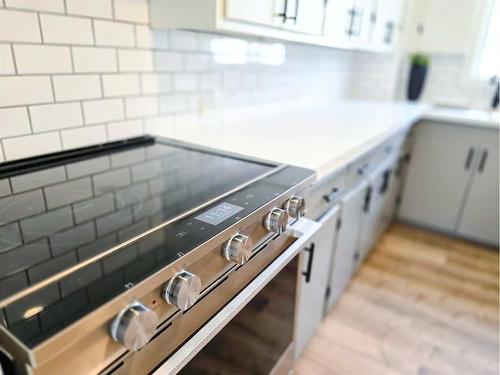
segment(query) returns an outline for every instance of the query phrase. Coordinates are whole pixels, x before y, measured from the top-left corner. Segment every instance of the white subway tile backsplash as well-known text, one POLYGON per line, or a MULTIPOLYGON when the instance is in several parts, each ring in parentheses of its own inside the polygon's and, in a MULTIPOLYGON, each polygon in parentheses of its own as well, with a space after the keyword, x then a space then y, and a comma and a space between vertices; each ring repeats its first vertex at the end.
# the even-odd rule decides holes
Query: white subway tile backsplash
POLYGON ((198 82, 197 77, 195 74, 183 73, 179 73, 174 75, 173 85, 175 91, 192 91, 197 90, 198 86, 198 82))
POLYGON ((147 94, 164 93, 172 91, 172 78, 170 74, 143 74, 141 77, 142 93, 147 94))
POLYGON ((85 18, 55 15, 41 14, 40 17, 43 39, 45 43, 68 44, 76 44, 89 45, 93 44, 93 34, 90 20, 85 18))
POLYGON ((5 106, 28 105, 26 104, 47 103, 53 101, 52 89, 50 79, 50 77, 44 76, 13 76, 9 77, 0 77, 0 107, 5 106))
POLYGON ((144 48, 167 48, 168 44, 166 32, 156 30, 152 30, 149 26, 136 25, 136 37, 137 47, 144 48))
POLYGON ((111 0, 66 0, 67 10, 68 14, 82 15, 91 17, 102 18, 112 18, 112 9, 111 0))
POLYGON ((198 49, 198 38, 196 33, 187 31, 175 30, 171 30, 170 33, 171 45, 172 49, 177 50, 194 51, 198 49))
POLYGON ((213 59, 211 55, 207 54, 186 54, 185 59, 185 70, 188 71, 194 72, 207 71, 213 68, 213 59))
POLYGON ((6 6, 12 8, 20 8, 30 10, 34 10, 50 12, 64 13, 64 0, 5 0, 6 6))
POLYGON ((104 72, 113 72, 117 71, 117 62, 115 50, 110 48, 80 47, 73 47, 72 49, 75 72, 79 73, 104 72))
POLYGON ((143 129, 143 125, 141 120, 131 120, 127 121, 111 123, 107 125, 109 140, 116 140, 138 136, 144 133, 143 129))
POLYGON ((89 101, 83 102, 83 107, 85 120, 86 124, 100 123, 124 119, 125 114, 123 101, 120 97, 120 99, 109 99, 89 101))
POLYGON ((20 135, 29 134, 31 131, 27 109, 24 107, 18 107, 14 108, 8 108, 0 109, 0 138, 16 136, 20 135))
POLYGON ((40 42, 41 40, 38 18, 36 13, 0 9, 0 41, 15 42, 40 42))
POLYGON ((101 83, 98 75, 66 75, 62 76, 54 76, 53 79, 55 95, 57 101, 65 101, 96 98, 101 97, 101 83))
POLYGON ((182 71, 184 67, 183 55, 181 53, 173 52, 167 52, 159 51, 154 53, 155 67, 156 71, 171 71, 173 72, 178 71, 182 71))
POLYGON ((121 20, 142 23, 149 23, 149 17, 148 2, 141 0, 114 0, 115 18, 121 20))
POLYGON ((33 74, 56 73, 71 73, 72 69, 70 51, 69 47, 50 46, 38 45, 30 45, 18 44, 20 45, 13 45, 18 74, 33 74))
POLYGON ((78 126, 82 125, 83 121, 80 104, 76 102, 72 103, 65 103, 34 106, 30 106, 29 109, 33 130, 35 132, 41 132, 78 126))
POLYGON ((107 46, 111 46, 132 47, 135 41, 134 29, 133 25, 118 22, 108 21, 94 20, 94 26, 96 41, 97 45, 107 46))
POLYGON ((145 96, 143 97, 128 98, 125 100, 126 108, 126 113, 128 118, 130 118, 153 115, 158 113, 159 106, 157 97, 153 96, 149 97, 145 96))
POLYGON ((108 97, 111 96, 119 96, 139 94, 140 90, 139 77, 137 74, 111 74, 107 75, 102 75, 104 95, 108 97))
POLYGON ((147 72, 153 70, 153 51, 138 50, 128 49, 118 50, 119 66, 120 71, 125 72, 147 72))
POLYGON ((6 44, 2 44, 1 46, 0 44, 0 75, 14 74, 15 70, 13 58, 10 45, 6 44))
POLYGON ((177 94, 172 95, 168 95, 160 97, 160 113, 170 113, 184 111, 188 109, 187 99, 185 95, 177 94))
POLYGON ((167 136, 167 132, 171 132, 173 129, 173 116, 169 115, 164 115, 162 116, 154 117, 145 119, 144 129, 146 133, 151 134, 155 134, 167 136))
POLYGON ((3 141, 4 152, 7 160, 12 160, 32 156, 32 155, 48 153, 62 150, 61 149, 60 139, 58 132, 52 132, 46 133, 37 134, 5 139, 3 141))
POLYGON ((105 127, 104 125, 97 125, 95 126, 88 126, 80 128, 70 129, 61 131, 61 135, 64 149, 68 149, 101 143, 105 142, 107 139, 105 127))

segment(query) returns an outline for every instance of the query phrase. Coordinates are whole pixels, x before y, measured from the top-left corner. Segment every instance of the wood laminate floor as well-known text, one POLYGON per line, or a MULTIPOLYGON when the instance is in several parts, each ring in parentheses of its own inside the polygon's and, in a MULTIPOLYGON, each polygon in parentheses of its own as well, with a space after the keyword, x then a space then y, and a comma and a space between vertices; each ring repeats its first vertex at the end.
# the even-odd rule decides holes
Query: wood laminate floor
POLYGON ((297 364, 295 370, 295 375, 321 375, 325 374, 358 375, 429 374, 499 375, 499 258, 497 250, 450 238, 398 223, 393 225, 377 245, 337 303, 328 314, 297 364))

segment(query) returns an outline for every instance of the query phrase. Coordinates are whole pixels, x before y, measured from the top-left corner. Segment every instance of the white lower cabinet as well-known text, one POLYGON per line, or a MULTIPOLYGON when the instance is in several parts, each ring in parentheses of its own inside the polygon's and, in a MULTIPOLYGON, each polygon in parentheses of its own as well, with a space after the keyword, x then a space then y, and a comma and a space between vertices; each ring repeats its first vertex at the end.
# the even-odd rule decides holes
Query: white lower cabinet
POLYGON ((399 214, 401 219, 452 234, 456 234, 492 245, 498 245, 498 193, 499 189, 498 178, 498 130, 452 124, 425 122, 418 125, 415 130, 410 164, 404 187, 399 214))
POLYGON ((329 293, 326 304, 328 310, 333 306, 352 277, 355 261, 355 255, 357 251, 359 243, 359 234, 362 227, 363 211, 367 190, 369 187, 367 181, 361 181, 359 184, 344 196, 341 202, 341 224, 337 233, 337 239, 332 263, 329 289, 329 293))
POLYGON ((302 280, 299 288, 300 292, 299 296, 297 317, 296 324, 296 357, 300 355, 315 332, 324 315, 324 310, 325 296, 329 281, 331 259, 334 249, 336 231, 336 227, 339 211, 339 205, 332 208, 319 220, 322 226, 318 233, 312 238, 309 247, 305 248, 302 254, 302 280))

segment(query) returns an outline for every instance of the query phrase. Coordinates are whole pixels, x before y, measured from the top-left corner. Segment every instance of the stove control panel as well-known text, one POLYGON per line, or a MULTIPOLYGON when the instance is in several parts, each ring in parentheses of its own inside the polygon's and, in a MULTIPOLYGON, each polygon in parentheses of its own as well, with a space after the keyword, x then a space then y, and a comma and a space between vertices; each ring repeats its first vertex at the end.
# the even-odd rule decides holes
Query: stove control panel
POLYGON ((177 307, 182 311, 189 309, 196 301, 202 289, 202 283, 200 277, 188 271, 181 271, 172 278, 165 286, 163 296, 168 303, 177 307))
POLYGON ((115 341, 121 344, 131 351, 138 351, 147 344, 154 334, 159 320, 155 312, 150 309, 139 302, 134 302, 116 316, 111 325, 111 335, 115 341))
POLYGON ((286 210, 280 208, 274 207, 266 216, 264 222, 264 227, 270 232, 281 234, 286 230, 288 221, 288 214, 286 210))
POLYGON ((225 245, 223 249, 223 256, 228 260, 239 265, 242 265, 247 262, 250 257, 252 253, 253 247, 253 243, 252 239, 248 236, 240 233, 237 233, 228 240, 225 245))

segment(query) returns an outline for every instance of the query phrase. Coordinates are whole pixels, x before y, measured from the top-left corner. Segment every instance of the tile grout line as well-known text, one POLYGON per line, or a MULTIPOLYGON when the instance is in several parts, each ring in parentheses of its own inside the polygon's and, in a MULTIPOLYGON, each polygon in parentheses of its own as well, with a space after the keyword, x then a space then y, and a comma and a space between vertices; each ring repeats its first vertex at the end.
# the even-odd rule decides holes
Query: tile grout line
POLYGON ((18 71, 17 62, 15 54, 14 47, 13 43, 10 43, 10 48, 12 56, 13 63, 14 67, 15 74, 16 76, 18 75, 18 71))
POLYGON ((39 30, 41 43, 43 46, 44 42, 44 39, 42 30, 42 26, 40 12, 37 12, 37 19, 39 30))

